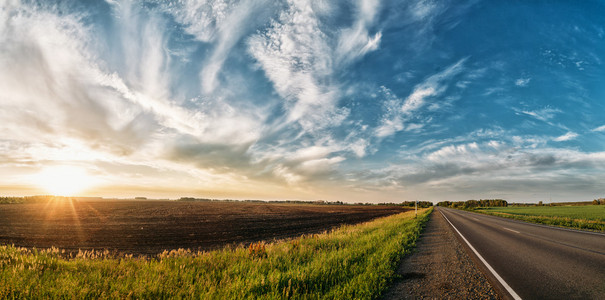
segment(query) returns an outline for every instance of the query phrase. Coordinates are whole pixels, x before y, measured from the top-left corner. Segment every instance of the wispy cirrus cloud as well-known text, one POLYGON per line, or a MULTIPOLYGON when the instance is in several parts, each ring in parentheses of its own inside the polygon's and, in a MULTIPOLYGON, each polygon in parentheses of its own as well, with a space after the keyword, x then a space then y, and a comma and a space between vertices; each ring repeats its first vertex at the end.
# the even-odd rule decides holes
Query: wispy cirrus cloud
POLYGON ((518 114, 522 114, 530 116, 542 121, 547 122, 554 118, 557 114, 563 112, 559 109, 550 107, 546 107, 541 109, 536 110, 532 110, 512 109, 518 114))
POLYGON ((371 36, 369 32, 370 28, 373 24, 380 7, 380 0, 358 0, 356 4, 357 18, 354 24, 349 28, 342 29, 338 38, 338 45, 335 50, 336 60, 342 63, 346 64, 356 60, 363 56, 367 53, 376 50, 379 46, 382 35, 380 31, 371 36))
POLYGON ((3 139, 24 145, 26 155, 21 159, 32 161, 67 161, 77 159, 84 161, 112 161, 137 160, 189 172, 184 169, 177 168, 178 164, 157 162, 169 146, 185 136, 191 136, 199 143, 245 144, 259 137, 264 117, 259 110, 251 109, 245 112, 236 109, 226 101, 215 101, 205 110, 191 110, 177 104, 170 91, 169 52, 164 50, 167 46, 165 23, 151 12, 137 11, 140 7, 124 3, 112 3, 112 8, 120 17, 118 26, 123 28, 120 32, 124 34, 117 42, 123 49, 124 68, 113 71, 105 70, 108 66, 96 53, 98 44, 94 37, 97 33, 95 28, 84 25, 85 13, 60 14, 52 7, 19 5, 6 7, 10 14, 1 35, 3 55, 0 74, 0 105, 2 109, 3 139), (70 155, 70 153, 88 153, 92 155, 70 155))
MULTIPOLYGON (((427 100, 432 97, 436 97, 444 93, 451 82, 447 82, 464 70, 464 63, 468 58, 463 58, 442 71, 430 76, 421 83, 416 85, 413 91, 406 99, 402 100, 396 97, 391 91, 384 87, 380 87, 387 98, 384 104, 385 115, 382 117, 380 125, 376 129, 376 136, 381 138, 392 135, 404 129, 404 122, 410 119, 414 114, 418 110, 426 104, 427 100)), ((436 108, 440 105, 433 103, 436 108)))
POLYGON ((165 9, 174 14, 177 21, 185 25, 186 31, 194 35, 198 40, 208 43, 212 43, 212 52, 207 58, 200 73, 201 88, 203 93, 210 94, 219 86, 218 77, 225 62, 234 46, 248 33, 253 32, 257 25, 267 21, 276 5, 270 1, 262 0, 244 0, 240 1, 226 2, 221 1, 213 2, 206 2, 186 1, 177 9, 171 4, 165 9))
POLYGON ((288 122, 297 122, 308 132, 328 126, 338 126, 348 116, 348 110, 336 107, 342 94, 335 75, 352 62, 377 49, 381 33, 376 33, 373 37, 369 36, 369 28, 373 23, 379 7, 379 2, 372 0, 360 0, 355 3, 356 19, 351 27, 329 28, 322 20, 330 17, 336 11, 330 3, 311 1, 288 1, 286 9, 281 12, 278 18, 274 19, 267 30, 253 36, 248 40, 249 52, 257 60, 278 93, 285 101, 284 105, 288 111, 288 122))
POLYGON ((592 131, 597 132, 605 132, 605 125, 604 125, 597 127, 593 129, 592 130, 592 131))
POLYGON ((390 136, 404 129, 404 118, 401 112, 403 100, 399 98, 395 95, 386 87, 382 86, 381 89, 386 98, 383 104, 383 115, 379 126, 375 130, 376 136, 380 138, 390 136))
MULTIPOLYGON (((493 6, 418 0, 403 2, 371 0, 337 1, 308 0, 120 1, 56 2, 0 0, 0 185, 16 185, 47 166, 66 164, 85 168, 109 186, 128 186, 136 191, 163 191, 173 197, 185 193, 202 196, 289 198, 351 200, 379 199, 389 201, 403 197, 424 197, 436 199, 478 191, 489 193, 518 184, 530 191, 550 190, 547 186, 589 186, 578 191, 598 192, 603 166, 600 139, 585 138, 605 131, 598 112, 602 111, 600 84, 603 73, 599 30, 589 26, 573 32, 574 47, 551 39, 536 61, 527 61, 527 53, 510 46, 510 38, 491 34, 499 26, 508 26, 492 16, 506 15, 506 20, 518 18, 509 10, 495 11, 493 6), (483 27, 484 17, 495 21, 483 27)), ((531 34, 554 30, 553 20, 537 17, 526 24, 547 26, 530 30, 506 27, 523 41, 541 40, 531 34)), ((583 20, 558 18, 557 32, 565 33, 583 20)), ((553 4, 553 16, 567 16, 563 9, 553 4)), ((587 10, 584 19, 599 20, 587 10)))
POLYGON ((20 5, 8 8, 12 15, 5 22, 6 27, 2 35, 2 45, 4 57, 0 74, 0 104, 6 112, 13 112, 4 116, 10 122, 2 122, 6 125, 5 137, 19 140, 28 139, 45 141, 64 134, 73 138, 89 138, 94 142, 114 146, 123 150, 129 148, 129 140, 140 141, 148 135, 131 121, 137 119, 142 124, 151 125, 155 122, 142 111, 120 97, 115 90, 109 89, 99 82, 112 75, 104 73, 95 63, 89 49, 91 42, 90 29, 81 24, 82 15, 72 14, 60 16, 51 12, 20 5), (26 137, 22 134, 29 130, 32 134, 26 137), (42 131, 36 124, 45 124, 42 131), (97 101, 102 97, 106 101, 97 101))
POLYGON ((339 121, 346 112, 338 112, 335 106, 339 93, 338 88, 330 83, 333 72, 333 61, 327 35, 322 30, 318 14, 323 12, 314 10, 312 1, 289 1, 287 9, 281 12, 278 19, 272 21, 270 29, 252 37, 248 41, 250 54, 257 60, 278 93, 286 101, 284 105, 289 112, 287 120, 299 122, 305 129, 310 130, 317 126, 328 126, 331 120, 339 121))
MULTIPOLYGON (((267 107, 234 106, 228 96, 216 95, 185 99, 174 93, 175 63, 170 37, 173 30, 161 14, 168 10, 196 40, 209 44, 210 53, 199 73, 203 94, 211 93, 223 83, 216 80, 229 53, 255 26, 242 31, 241 26, 254 24, 250 19, 254 10, 263 1, 243 1, 230 3, 217 2, 206 5, 187 2, 154 10, 128 2, 109 2, 118 36, 109 42, 117 51, 98 55, 99 43, 94 38, 96 28, 84 26, 86 15, 60 15, 51 8, 17 7, 27 19, 12 18, 8 27, 25 37, 9 36, 27 48, 26 39, 40 42, 32 49, 41 53, 38 61, 32 59, 31 64, 16 60, 23 72, 36 71, 46 64, 48 71, 29 78, 51 83, 47 89, 32 94, 18 84, 8 87, 12 80, 6 80, 4 105, 12 111, 27 112, 23 105, 36 101, 39 119, 54 119, 51 123, 41 121, 29 129, 39 135, 41 128, 49 132, 63 133, 67 127, 74 141, 52 146, 56 151, 38 147, 35 153, 71 153, 83 145, 90 152, 97 147, 109 147, 116 157, 103 152, 109 149, 98 149, 96 160, 110 160, 123 165, 136 154, 139 160, 162 159, 166 162, 153 165, 188 173, 187 165, 197 166, 199 171, 210 169, 203 177, 237 171, 251 177, 267 174, 264 170, 282 170, 271 173, 297 183, 316 177, 327 176, 346 159, 342 154, 366 157, 370 143, 364 134, 349 134, 344 140, 301 138, 306 132, 326 134, 318 131, 341 125, 348 115, 348 109, 336 107, 341 96, 335 73, 378 48, 381 31, 370 32, 381 4, 376 1, 360 1, 355 4, 356 17, 350 26, 334 29, 327 29, 321 20, 333 12, 328 4, 311 2, 289 2, 267 29, 249 37, 250 54, 259 49, 271 55, 255 56, 282 98, 286 100, 287 122, 299 123, 304 131, 294 135, 294 142, 279 142, 273 159, 265 159, 267 152, 255 152, 254 142, 262 137, 267 107), (292 156, 287 153, 313 152, 317 147, 326 150, 312 157, 292 156), (252 47, 256 41, 264 42, 265 49, 252 47), (20 97, 27 98, 29 102, 15 101, 20 97), (67 117, 79 114, 82 118, 67 117), (271 60, 274 53, 279 60, 271 60)), ((17 121, 9 121, 15 136, 29 127, 17 121)), ((53 135, 44 135, 50 141, 53 135)), ((16 74, 8 72, 6 78, 16 74)), ((16 49, 13 58, 19 57, 16 49)))
POLYGON ((427 98, 437 96, 443 94, 449 86, 449 80, 464 70, 464 64, 467 58, 463 58, 448 67, 444 70, 427 78, 425 81, 418 85, 416 85, 412 93, 405 100, 402 107, 402 112, 405 114, 411 114, 425 104, 427 98))
POLYGON ((559 142, 568 141, 572 140, 578 137, 578 134, 574 132, 567 132, 566 134, 559 136, 553 139, 553 141, 559 142))

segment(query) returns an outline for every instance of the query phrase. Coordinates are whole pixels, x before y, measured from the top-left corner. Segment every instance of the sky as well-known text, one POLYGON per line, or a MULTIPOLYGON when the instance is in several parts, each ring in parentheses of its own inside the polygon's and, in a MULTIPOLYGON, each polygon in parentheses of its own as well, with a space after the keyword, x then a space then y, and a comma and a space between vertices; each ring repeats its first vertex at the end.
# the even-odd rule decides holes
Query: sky
POLYGON ((339 0, 99 1, 0 1, 0 192, 6 196, 62 193, 85 196, 178 198, 285 199, 366 202, 434 201, 501 198, 513 202, 588 201, 605 195, 605 1, 431 1, 339 0))

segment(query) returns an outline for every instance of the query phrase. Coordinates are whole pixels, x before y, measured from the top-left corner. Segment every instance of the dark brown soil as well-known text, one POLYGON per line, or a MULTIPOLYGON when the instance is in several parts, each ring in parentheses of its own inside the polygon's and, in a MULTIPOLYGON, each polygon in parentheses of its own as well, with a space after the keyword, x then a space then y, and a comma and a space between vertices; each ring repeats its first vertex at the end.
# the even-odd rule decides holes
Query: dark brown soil
POLYGON ((404 211, 406 208, 393 206, 314 205, 306 204, 288 204, 241 202, 188 202, 166 201, 66 201, 29 204, 10 204, 0 205, 0 244, 12 244, 23 247, 48 248, 52 246, 69 251, 107 249, 113 252, 125 253, 137 255, 151 255, 167 250, 182 248, 196 250, 209 250, 235 244, 294 237, 307 233, 321 232, 342 224, 358 223, 404 211))
POLYGON ((500 299, 485 276, 477 267, 474 262, 468 255, 441 214, 437 211, 432 213, 431 218, 419 240, 414 254, 405 258, 399 268, 398 273, 401 277, 399 281, 395 282, 390 290, 385 294, 384 299, 500 299))

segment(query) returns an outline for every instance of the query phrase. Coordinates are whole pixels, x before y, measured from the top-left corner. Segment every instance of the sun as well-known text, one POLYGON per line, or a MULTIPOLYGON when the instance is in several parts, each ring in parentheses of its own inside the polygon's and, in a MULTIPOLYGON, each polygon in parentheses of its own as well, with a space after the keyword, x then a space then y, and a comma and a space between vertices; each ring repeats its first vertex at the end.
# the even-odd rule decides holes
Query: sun
POLYGON ((94 184, 93 178, 82 168, 74 166, 54 166, 45 168, 36 176, 36 184, 52 195, 59 196, 72 196, 90 187, 94 184))

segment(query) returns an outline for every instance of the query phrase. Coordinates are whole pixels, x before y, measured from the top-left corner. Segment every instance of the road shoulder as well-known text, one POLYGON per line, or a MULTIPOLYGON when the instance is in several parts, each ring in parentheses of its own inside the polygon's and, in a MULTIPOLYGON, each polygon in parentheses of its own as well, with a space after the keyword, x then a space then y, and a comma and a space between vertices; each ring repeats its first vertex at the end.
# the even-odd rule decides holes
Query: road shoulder
POLYGON ((417 244, 415 252, 403 260, 397 272, 400 277, 385 294, 383 299, 421 299, 425 298, 452 299, 500 299, 486 277, 479 269, 456 237, 453 231, 439 212, 435 211, 428 222, 426 227, 417 244))

